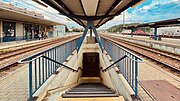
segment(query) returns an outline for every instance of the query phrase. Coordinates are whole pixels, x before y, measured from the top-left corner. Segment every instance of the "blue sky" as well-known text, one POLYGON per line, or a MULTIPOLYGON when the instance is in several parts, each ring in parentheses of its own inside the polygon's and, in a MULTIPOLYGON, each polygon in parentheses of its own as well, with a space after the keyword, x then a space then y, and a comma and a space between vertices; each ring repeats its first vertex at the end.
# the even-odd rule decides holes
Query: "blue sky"
MULTIPOLYGON (((131 23, 138 22, 143 23, 157 21, 163 20, 176 18, 180 18, 180 0, 145 0, 144 2, 134 8, 130 8, 125 11, 125 23, 131 23)), ((107 27, 114 25, 120 24, 124 23, 122 22, 123 20, 122 15, 119 15, 112 20, 108 22, 100 28, 109 28, 107 27)))
MULTIPOLYGON (((139 22, 143 23, 156 21, 169 19, 176 18, 180 18, 180 0, 145 0, 144 2, 137 6, 133 8, 130 8, 125 11, 125 23, 130 23, 139 22)), ((62 23, 67 25, 69 28, 74 26, 75 27, 80 27, 79 25, 74 22, 67 20, 67 18, 58 14, 58 12, 50 7, 46 8, 43 7, 38 5, 32 1, 30 0, 0 0, 5 2, 10 3, 16 6, 29 9, 29 10, 33 10, 39 13, 42 13, 45 17, 47 19, 62 23)), ((120 16, 117 16, 112 20, 108 22, 101 27, 99 28, 102 29, 107 28, 113 26, 113 25, 122 24, 122 19, 123 21, 122 15, 118 15, 120 16)))

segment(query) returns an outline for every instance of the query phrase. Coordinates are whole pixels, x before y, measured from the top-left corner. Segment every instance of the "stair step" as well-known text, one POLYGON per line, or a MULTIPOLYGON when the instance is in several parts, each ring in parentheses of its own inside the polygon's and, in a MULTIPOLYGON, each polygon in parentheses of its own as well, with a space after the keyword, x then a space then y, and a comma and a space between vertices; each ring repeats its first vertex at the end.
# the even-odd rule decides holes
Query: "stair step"
POLYGON ((74 88, 74 90, 110 90, 112 89, 106 88, 74 88))
POLYGON ((103 97, 89 98, 60 98, 55 101, 125 101, 123 97, 124 96, 120 96, 118 97, 103 97))
POLYGON ((65 98, 81 98, 94 97, 118 97, 118 95, 116 94, 77 94, 79 95, 75 94, 62 94, 62 97, 65 98))
POLYGON ((100 83, 83 83, 85 84, 80 84, 80 85, 73 88, 68 91, 67 91, 63 94, 62 95, 63 98, 83 98, 98 97, 118 97, 119 95, 114 92, 109 88, 100 83))
POLYGON ((66 92, 66 94, 114 94, 114 92, 110 91, 103 91, 95 92, 97 91, 93 92, 84 92, 80 91, 78 92, 66 92))
POLYGON ((69 91, 73 92, 77 92, 81 91, 85 92, 96 91, 96 92, 103 91, 113 91, 110 89, 80 89, 82 90, 77 89, 73 89, 69 91))

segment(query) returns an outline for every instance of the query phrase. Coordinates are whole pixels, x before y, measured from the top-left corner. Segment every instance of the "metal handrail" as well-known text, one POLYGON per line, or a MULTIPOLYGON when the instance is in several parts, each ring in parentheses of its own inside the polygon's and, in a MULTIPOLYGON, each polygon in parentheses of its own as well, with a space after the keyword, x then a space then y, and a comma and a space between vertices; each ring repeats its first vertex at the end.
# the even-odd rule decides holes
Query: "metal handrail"
MULTIPOLYGON (((134 54, 133 54, 128 50, 122 47, 115 42, 112 41, 108 39, 109 41, 110 42, 116 46, 121 48, 123 50, 128 53, 130 53, 134 56, 138 58, 139 60, 144 61, 143 59, 142 59, 138 56, 134 54)), ((105 37, 107 36, 100 36, 104 38, 105 37)), ((127 56, 130 58, 132 57, 127 56)), ((105 39, 107 39, 106 37, 105 39)), ((134 60, 133 58, 132 60, 134 60)))
MULTIPOLYGON (((137 59, 139 60, 134 59, 127 55, 125 55, 119 59, 112 64, 107 67, 101 71, 104 72, 105 72, 115 64, 126 58, 128 58, 132 60, 132 61, 139 62, 143 62, 144 60, 140 58, 137 59)), ((102 68, 101 67, 101 69, 102 69, 102 68)))
POLYGON ((60 65, 67 68, 68 69, 72 70, 74 72, 79 72, 77 71, 82 70, 81 67, 77 67, 79 68, 76 70, 71 67, 65 65, 61 63, 50 58, 45 56, 40 56, 43 58, 47 59, 60 65))
POLYGON ((131 57, 127 55, 127 57, 136 62, 144 62, 144 60, 138 57, 137 56, 138 60, 134 59, 131 57))
MULTIPOLYGON (((82 68, 81 67, 78 67, 78 69, 76 70, 71 67, 65 65, 61 63, 43 55, 41 55, 28 61, 23 62, 25 59, 22 59, 22 60, 18 61, 18 63, 22 64, 29 63, 29 62, 35 61, 37 58, 41 57, 49 60, 53 62, 54 62, 73 71, 73 72, 78 72, 79 70, 82 70, 82 68)), ((27 58, 26 59, 27 59, 27 58)))
MULTIPOLYGON (((54 47, 47 49, 41 52, 36 53, 32 55, 20 60, 20 61, 17 62, 19 63, 27 63, 31 62, 40 57, 45 53, 56 48, 65 44, 67 43, 62 43, 64 44, 54 46, 54 47), (28 60, 30 61, 22 62, 26 60, 28 60)), ((68 42, 71 42, 77 39, 79 38, 77 38, 75 39, 74 39, 68 42)))
POLYGON ((106 68, 101 71, 104 72, 105 72, 115 64, 119 62, 128 56, 126 55, 125 55, 119 59, 112 64, 107 67, 106 68))
POLYGON ((35 58, 30 59, 30 57, 19 60, 18 63, 23 64, 35 61, 37 58, 38 60, 38 58, 43 56, 43 54, 39 56, 37 56, 35 57, 34 55, 35 58), (26 62, 26 60, 27 60, 27 61, 26 62))

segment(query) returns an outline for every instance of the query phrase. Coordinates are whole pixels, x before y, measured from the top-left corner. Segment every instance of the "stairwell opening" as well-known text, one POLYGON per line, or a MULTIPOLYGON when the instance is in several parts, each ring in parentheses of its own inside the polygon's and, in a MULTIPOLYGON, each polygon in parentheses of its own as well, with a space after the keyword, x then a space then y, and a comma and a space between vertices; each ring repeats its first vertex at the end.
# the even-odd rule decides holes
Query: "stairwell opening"
POLYGON ((95 52, 89 52, 87 53, 83 53, 83 71, 82 76, 85 77, 100 77, 99 68, 99 53, 95 52))

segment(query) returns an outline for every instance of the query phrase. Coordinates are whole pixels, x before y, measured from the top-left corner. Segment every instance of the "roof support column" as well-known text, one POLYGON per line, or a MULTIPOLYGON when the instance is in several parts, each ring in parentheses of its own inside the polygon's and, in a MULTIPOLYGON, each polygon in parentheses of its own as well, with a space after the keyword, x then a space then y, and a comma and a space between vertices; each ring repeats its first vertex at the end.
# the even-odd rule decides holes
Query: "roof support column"
MULTIPOLYGON (((77 49, 77 53, 79 51, 85 37, 87 33, 87 32, 89 28, 91 32, 89 33, 92 34, 92 29, 95 35, 95 37, 99 45, 102 52, 103 52, 103 50, 101 42, 98 36, 97 31, 95 27, 92 19, 89 19, 86 26, 82 36, 79 41, 78 44, 77 49)), ((91 34, 91 36, 92 36, 92 35, 91 34)))
POLYGON ((102 44, 97 33, 97 31, 92 20, 90 20, 90 24, 93 31, 95 35, 97 41, 102 52, 103 52, 102 44))
POLYGON ((155 27, 154 30, 154 40, 157 40, 157 27, 155 27))
POLYGON ((90 28, 90 36, 92 39, 92 28, 90 28))
POLYGON ((79 41, 78 43, 77 50, 78 52, 80 48, 86 35, 88 30, 90 27, 90 22, 88 21, 82 36, 79 41))

